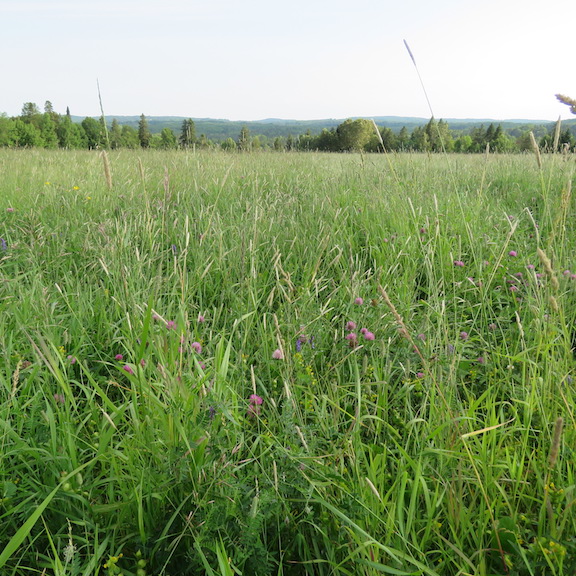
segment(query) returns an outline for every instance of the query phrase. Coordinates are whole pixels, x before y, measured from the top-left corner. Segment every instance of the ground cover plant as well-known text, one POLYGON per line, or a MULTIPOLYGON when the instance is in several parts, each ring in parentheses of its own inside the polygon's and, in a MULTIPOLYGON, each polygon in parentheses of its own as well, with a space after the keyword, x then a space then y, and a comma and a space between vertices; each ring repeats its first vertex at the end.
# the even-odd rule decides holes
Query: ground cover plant
POLYGON ((500 574, 572 574, 576 571, 574 330, 576 271, 573 198, 574 157, 567 155, 526 156, 259 154, 142 151, 88 152, 0 150, 0 573, 5 574, 245 575, 500 574))

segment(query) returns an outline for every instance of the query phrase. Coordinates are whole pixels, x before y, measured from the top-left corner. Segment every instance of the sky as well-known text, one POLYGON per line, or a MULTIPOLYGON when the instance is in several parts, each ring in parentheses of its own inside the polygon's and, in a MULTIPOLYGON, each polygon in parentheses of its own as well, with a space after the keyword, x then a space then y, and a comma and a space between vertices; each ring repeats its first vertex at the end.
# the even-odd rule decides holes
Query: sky
POLYGON ((0 95, 0 113, 19 116, 24 102, 35 102, 42 109, 48 99, 56 112, 99 117, 98 83, 106 116, 138 115, 255 120, 267 118, 310 119, 387 116, 553 120, 572 117, 567 107, 556 100, 556 92, 576 98, 576 87, 573 0, 332 0, 0 0, 0 48, 3 80, 0 95), (417 64, 416 70, 403 41, 407 42, 417 64))

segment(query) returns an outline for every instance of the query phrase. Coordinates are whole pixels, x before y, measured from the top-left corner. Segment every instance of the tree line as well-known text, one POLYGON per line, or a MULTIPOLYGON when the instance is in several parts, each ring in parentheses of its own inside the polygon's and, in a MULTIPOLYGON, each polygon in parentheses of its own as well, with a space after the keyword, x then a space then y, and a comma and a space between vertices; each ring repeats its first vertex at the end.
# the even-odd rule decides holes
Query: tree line
MULTIPOLYGON (((109 125, 103 116, 98 119, 87 117, 80 122, 73 122, 68 108, 63 115, 55 112, 50 101, 46 101, 43 112, 34 102, 24 103, 20 117, 0 116, 0 147, 84 149, 153 148, 159 149, 220 148, 224 150, 253 151, 267 149, 282 151, 370 152, 389 151, 481 153, 488 149, 494 152, 517 152, 531 149, 530 131, 525 130, 518 135, 512 135, 503 130, 501 125, 476 126, 465 133, 452 131, 444 120, 430 119, 428 123, 410 131, 405 127, 396 132, 387 127, 377 127, 373 121, 365 119, 348 119, 332 129, 324 129, 318 134, 306 133, 293 136, 270 138, 263 135, 251 135, 247 126, 242 127, 236 139, 229 137, 219 142, 212 141, 203 134, 197 135, 193 119, 183 119, 179 135, 170 128, 163 128, 160 133, 151 133, 146 116, 141 114, 137 129, 129 125, 122 125, 114 118, 109 125)), ((576 140, 569 128, 556 135, 558 149, 573 149, 576 140)), ((554 127, 540 137, 539 145, 544 149, 552 149, 555 143, 554 127)))

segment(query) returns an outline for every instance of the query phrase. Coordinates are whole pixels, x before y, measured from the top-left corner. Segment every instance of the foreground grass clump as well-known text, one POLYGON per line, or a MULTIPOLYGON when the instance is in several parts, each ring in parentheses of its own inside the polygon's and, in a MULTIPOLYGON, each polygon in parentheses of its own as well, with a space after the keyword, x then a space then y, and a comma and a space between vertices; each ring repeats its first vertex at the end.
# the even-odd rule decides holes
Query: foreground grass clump
POLYGON ((0 341, 0 569, 3 574, 249 575, 464 574, 573 574, 576 569, 574 333, 576 265, 571 157, 544 157, 542 170, 531 157, 259 155, 117 152, 104 161, 98 154, 4 150, 0 155, 0 341))

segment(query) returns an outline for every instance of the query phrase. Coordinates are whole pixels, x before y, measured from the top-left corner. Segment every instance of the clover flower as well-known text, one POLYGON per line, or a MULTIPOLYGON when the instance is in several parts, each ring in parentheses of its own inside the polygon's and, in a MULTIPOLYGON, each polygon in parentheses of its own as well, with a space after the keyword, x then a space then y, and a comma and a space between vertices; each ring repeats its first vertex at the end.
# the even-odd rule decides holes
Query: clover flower
POLYGON ((249 402, 248 413, 249 416, 259 416, 263 402, 263 398, 255 394, 251 394, 249 398, 249 402))

